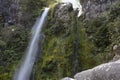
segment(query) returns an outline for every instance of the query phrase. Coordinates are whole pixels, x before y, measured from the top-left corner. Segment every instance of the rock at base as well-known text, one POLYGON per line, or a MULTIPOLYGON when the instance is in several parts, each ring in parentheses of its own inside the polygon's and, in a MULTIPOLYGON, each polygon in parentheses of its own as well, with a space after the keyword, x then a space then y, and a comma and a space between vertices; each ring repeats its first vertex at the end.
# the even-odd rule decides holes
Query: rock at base
POLYGON ((98 66, 92 69, 91 69, 78 73, 74 76, 76 80, 120 80, 120 60, 118 60, 118 61, 106 63, 98 66))
POLYGON ((67 77, 60 80, 76 80, 68 77, 67 77))

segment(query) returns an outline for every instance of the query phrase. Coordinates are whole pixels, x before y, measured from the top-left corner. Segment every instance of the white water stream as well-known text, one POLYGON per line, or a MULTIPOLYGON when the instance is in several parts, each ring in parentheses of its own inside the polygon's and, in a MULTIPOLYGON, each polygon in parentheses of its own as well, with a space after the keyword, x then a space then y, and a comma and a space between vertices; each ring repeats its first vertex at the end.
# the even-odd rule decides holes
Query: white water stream
POLYGON ((37 55, 39 41, 41 30, 42 32, 42 27, 43 27, 49 10, 49 8, 45 8, 45 9, 42 15, 37 21, 33 27, 32 32, 33 33, 28 47, 25 57, 20 67, 20 69, 18 69, 18 72, 17 70, 14 76, 14 80, 30 80, 30 77, 34 63, 37 55))
POLYGON ((62 0, 60 1, 64 3, 68 2, 72 3, 74 11, 75 10, 78 8, 79 11, 78 16, 79 18, 82 13, 82 7, 79 1, 80 0, 62 0))
MULTIPOLYGON (((38 19, 33 27, 32 32, 33 33, 31 39, 26 53, 22 63, 20 67, 16 72, 14 76, 14 80, 30 80, 30 77, 34 63, 37 55, 38 47, 39 40, 41 31, 42 31, 42 28, 45 22, 49 9, 50 8, 45 8, 45 9, 41 17, 38 19)), ((72 3, 74 10, 78 9, 79 10, 78 17, 82 14, 82 7, 79 1, 75 0, 63 0, 60 2, 64 2, 64 3, 68 2, 72 3)))

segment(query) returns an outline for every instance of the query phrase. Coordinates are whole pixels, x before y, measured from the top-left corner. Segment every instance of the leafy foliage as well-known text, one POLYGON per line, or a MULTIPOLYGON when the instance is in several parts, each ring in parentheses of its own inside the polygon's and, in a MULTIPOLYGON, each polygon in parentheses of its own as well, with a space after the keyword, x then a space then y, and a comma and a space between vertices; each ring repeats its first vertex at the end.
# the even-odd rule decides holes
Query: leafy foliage
POLYGON ((0 31, 0 35, 1 33, 0 38, 0 80, 8 80, 13 78, 13 75, 16 67, 18 63, 21 58, 22 54, 23 56, 24 51, 26 48, 28 41, 29 36, 28 38, 28 31, 30 31, 26 29, 26 31, 24 28, 14 27, 16 26, 12 26, 9 28, 10 27, 6 28, 2 28, 0 31), (14 28, 14 32, 13 30, 14 28))
POLYGON ((90 41, 94 43, 96 47, 96 51, 95 49, 94 54, 98 54, 96 55, 100 58, 102 58, 103 61, 102 62, 108 61, 112 56, 107 56, 110 55, 114 55, 111 53, 112 54, 107 54, 110 53, 113 46, 115 45, 119 45, 119 41, 120 41, 119 37, 120 33, 119 30, 120 26, 119 28, 120 21, 119 23, 120 19, 120 14, 118 10, 119 10, 120 5, 120 1, 117 1, 116 4, 112 5, 110 9, 111 10, 106 11, 108 12, 103 12, 100 16, 94 19, 84 23, 84 27, 86 27, 86 31, 87 35, 88 36, 90 41), (101 57, 100 56, 101 54, 101 57))

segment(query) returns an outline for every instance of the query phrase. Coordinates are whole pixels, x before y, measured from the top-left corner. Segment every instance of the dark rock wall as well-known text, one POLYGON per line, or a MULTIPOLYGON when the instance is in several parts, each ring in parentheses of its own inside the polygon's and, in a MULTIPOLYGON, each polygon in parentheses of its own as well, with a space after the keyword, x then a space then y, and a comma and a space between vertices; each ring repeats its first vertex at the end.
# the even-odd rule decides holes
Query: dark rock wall
POLYGON ((83 9, 84 14, 85 12, 84 16, 86 20, 88 20, 96 17, 101 13, 109 9, 112 4, 114 4, 116 0, 83 0, 85 1, 81 1, 81 2, 83 9))
POLYGON ((19 15, 18 16, 20 6, 19 5, 19 0, 0 0, 0 15, 2 18, 2 24, 3 22, 4 26, 9 26, 7 25, 11 24, 9 25, 14 24, 18 23, 18 19, 19 15))

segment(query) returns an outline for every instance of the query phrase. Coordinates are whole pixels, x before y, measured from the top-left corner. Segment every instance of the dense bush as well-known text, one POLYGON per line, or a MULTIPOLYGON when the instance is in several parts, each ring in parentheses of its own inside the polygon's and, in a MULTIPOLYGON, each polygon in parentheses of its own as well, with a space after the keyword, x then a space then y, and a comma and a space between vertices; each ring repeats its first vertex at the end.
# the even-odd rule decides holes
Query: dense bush
POLYGON ((22 54, 23 56, 25 50, 28 43, 28 41, 29 35, 28 37, 29 30, 24 28, 20 28, 15 26, 10 26, 12 27, 5 28, 1 28, 0 33, 0 80, 9 80, 13 78, 14 72, 17 67, 16 67, 19 62, 19 61, 22 57, 22 54))
POLYGON ((120 22, 119 23, 120 19, 120 15, 119 11, 120 1, 118 1, 113 5, 111 5, 111 8, 106 12, 104 12, 98 17, 89 21, 85 21, 87 22, 83 23, 85 28, 86 28, 86 32, 88 37, 90 41, 94 43, 96 47, 96 51, 95 49, 94 54, 101 55, 98 53, 103 53, 101 57, 103 57, 103 62, 106 61, 108 61, 110 59, 110 55, 109 57, 107 56, 111 54, 106 54, 111 52, 109 51, 111 51, 113 46, 115 45, 119 45, 120 39, 119 40, 120 30, 119 32, 120 26, 119 28, 120 22))

